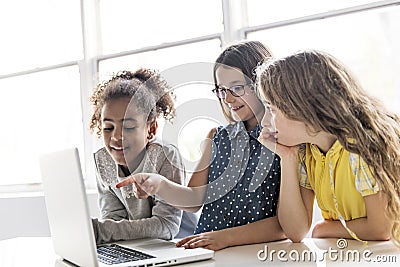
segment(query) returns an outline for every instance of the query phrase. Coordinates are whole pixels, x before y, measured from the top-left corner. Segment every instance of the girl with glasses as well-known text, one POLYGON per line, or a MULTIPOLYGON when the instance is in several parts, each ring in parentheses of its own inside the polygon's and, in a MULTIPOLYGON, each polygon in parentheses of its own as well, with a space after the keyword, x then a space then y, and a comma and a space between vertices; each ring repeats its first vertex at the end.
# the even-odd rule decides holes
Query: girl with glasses
POLYGON ((138 197, 146 197, 155 194, 171 204, 184 210, 195 212, 203 208, 194 234, 179 241, 176 245, 188 248, 203 247, 214 250, 218 250, 231 246, 272 241, 285 238, 276 216, 277 202, 279 194, 280 180, 280 168, 279 159, 257 140, 261 131, 259 123, 264 113, 264 107, 254 91, 255 77, 254 69, 266 59, 271 57, 270 51, 260 42, 251 41, 233 45, 224 50, 214 65, 214 77, 215 87, 214 92, 218 98, 223 112, 230 123, 212 130, 208 134, 200 161, 187 187, 172 183, 163 176, 151 174, 140 174, 131 176, 116 186, 118 187, 134 184, 134 189, 138 197))

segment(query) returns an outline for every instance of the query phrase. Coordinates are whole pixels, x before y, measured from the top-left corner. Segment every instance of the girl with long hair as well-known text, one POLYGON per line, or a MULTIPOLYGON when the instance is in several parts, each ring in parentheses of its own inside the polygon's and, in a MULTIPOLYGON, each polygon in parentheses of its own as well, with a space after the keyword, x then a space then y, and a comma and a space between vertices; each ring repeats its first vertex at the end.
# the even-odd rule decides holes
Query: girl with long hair
POLYGON ((324 52, 311 50, 302 51, 286 57, 269 61, 258 69, 259 92, 267 110, 262 121, 263 130, 259 139, 262 143, 280 156, 282 177, 278 213, 279 222, 287 236, 294 242, 300 242, 309 230, 312 222, 313 202, 315 197, 322 212, 323 221, 316 224, 312 231, 312 237, 331 237, 352 238, 365 242, 369 240, 387 240, 391 237, 398 243, 400 239, 400 226, 399 222, 400 206, 400 123, 399 116, 389 111, 374 98, 368 95, 345 66, 332 56, 324 52))

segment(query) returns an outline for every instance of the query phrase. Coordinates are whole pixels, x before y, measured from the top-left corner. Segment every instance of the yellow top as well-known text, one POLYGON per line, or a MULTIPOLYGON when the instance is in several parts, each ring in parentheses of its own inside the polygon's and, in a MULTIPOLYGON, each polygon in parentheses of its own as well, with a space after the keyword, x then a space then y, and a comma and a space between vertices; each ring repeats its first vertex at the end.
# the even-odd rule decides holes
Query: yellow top
POLYGON ((314 191, 318 205, 321 209, 323 218, 337 220, 342 216, 345 221, 361 218, 367 216, 363 196, 374 194, 379 191, 379 187, 371 172, 369 167, 359 155, 351 153, 343 148, 339 141, 336 141, 324 156, 316 145, 310 144, 306 144, 305 157, 305 161, 300 163, 299 167, 300 177, 300 185, 314 191))

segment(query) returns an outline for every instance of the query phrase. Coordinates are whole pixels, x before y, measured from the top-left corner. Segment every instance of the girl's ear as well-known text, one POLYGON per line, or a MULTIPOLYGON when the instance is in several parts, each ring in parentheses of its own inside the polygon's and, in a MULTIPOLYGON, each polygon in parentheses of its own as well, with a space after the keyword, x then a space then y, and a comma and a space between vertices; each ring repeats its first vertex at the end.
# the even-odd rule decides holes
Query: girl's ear
POLYGON ((149 140, 153 139, 156 134, 158 126, 158 124, 156 120, 152 122, 151 122, 148 127, 148 134, 147 139, 149 140))

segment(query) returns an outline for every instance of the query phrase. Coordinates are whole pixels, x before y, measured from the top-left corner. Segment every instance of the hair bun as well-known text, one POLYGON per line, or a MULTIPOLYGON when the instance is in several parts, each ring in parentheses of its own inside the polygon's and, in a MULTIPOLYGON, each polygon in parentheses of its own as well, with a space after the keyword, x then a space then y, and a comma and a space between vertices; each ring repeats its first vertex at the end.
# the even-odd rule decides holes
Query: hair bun
POLYGON ((159 74, 154 70, 149 69, 145 68, 140 68, 133 73, 133 77, 131 78, 135 78, 139 80, 144 83, 151 78, 159 74))

